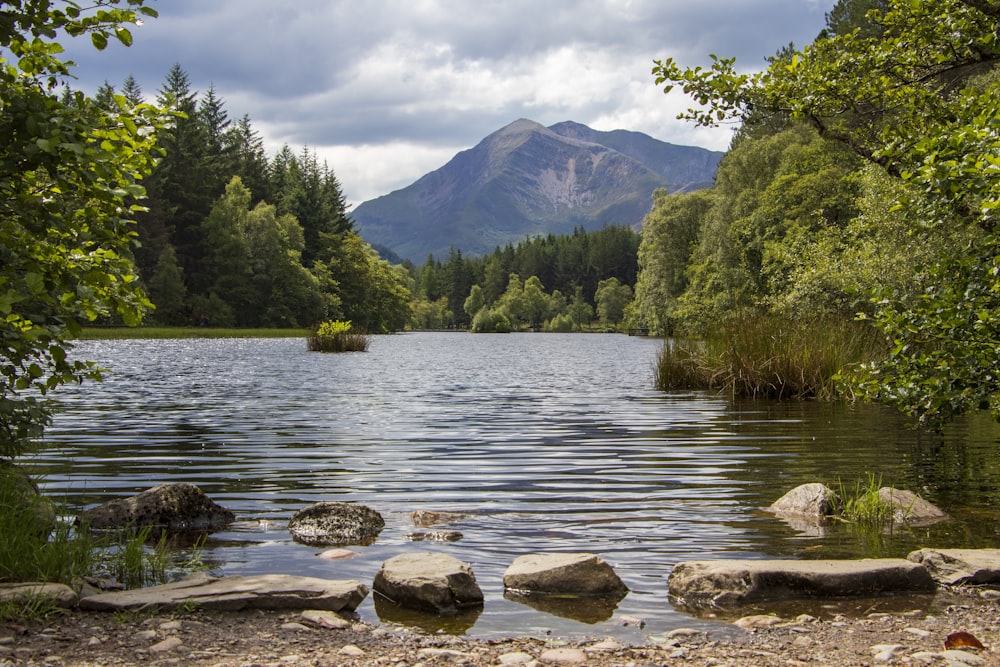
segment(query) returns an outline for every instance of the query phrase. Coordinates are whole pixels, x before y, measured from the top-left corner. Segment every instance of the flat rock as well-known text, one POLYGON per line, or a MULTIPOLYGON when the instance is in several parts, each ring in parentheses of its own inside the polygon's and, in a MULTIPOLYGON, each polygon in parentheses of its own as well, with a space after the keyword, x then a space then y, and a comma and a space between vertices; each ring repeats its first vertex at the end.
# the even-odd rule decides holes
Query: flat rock
POLYGON ((609 564, 596 555, 585 553, 551 554, 529 554, 518 557, 504 572, 503 581, 505 588, 520 592, 583 596, 588 597, 612 597, 621 598, 629 590, 609 564))
POLYGON ((78 595, 74 590, 65 584, 40 582, 34 583, 0 583, 0 603, 22 603, 40 599, 48 600, 60 608, 73 608, 78 602, 78 595))
POLYGON ((974 584, 1000 584, 1000 549, 924 549, 911 552, 907 557, 909 561, 922 564, 939 583, 947 585, 974 584))
POLYGON ((365 545, 373 543, 384 527, 385 523, 381 515, 374 510, 363 505, 349 503, 322 501, 306 507, 295 513, 289 521, 288 528, 295 540, 308 545, 316 546, 365 545))
POLYGON ((736 605, 754 601, 818 596, 867 596, 900 592, 930 591, 936 586, 927 569, 918 563, 902 559, 829 560, 728 560, 683 561, 674 566, 668 579, 669 592, 684 603, 696 606, 709 605, 736 605))
POLYGON ((189 604, 205 609, 230 611, 248 609, 310 609, 331 611, 354 610, 368 594, 368 587, 354 580, 332 580, 279 574, 250 576, 212 577, 203 573, 196 573, 180 581, 142 589, 101 593, 82 599, 79 605, 81 609, 103 611, 132 610, 152 608, 168 610, 189 604))
POLYGON ((443 615, 454 615, 462 608, 481 606, 484 600, 483 594, 469 565, 447 554, 433 553, 405 553, 386 560, 374 578, 373 589, 379 594, 396 605, 407 608, 428 611, 443 615))
POLYGON ((769 511, 781 517, 786 517, 818 523, 839 512, 843 504, 841 499, 832 489, 821 483, 811 483, 798 486, 788 492, 768 507, 769 511))
POLYGON ((175 531, 203 531, 220 529, 236 519, 232 511, 215 503, 193 484, 185 483, 159 485, 127 498, 116 499, 85 511, 77 518, 77 523, 99 530, 152 527, 175 531))

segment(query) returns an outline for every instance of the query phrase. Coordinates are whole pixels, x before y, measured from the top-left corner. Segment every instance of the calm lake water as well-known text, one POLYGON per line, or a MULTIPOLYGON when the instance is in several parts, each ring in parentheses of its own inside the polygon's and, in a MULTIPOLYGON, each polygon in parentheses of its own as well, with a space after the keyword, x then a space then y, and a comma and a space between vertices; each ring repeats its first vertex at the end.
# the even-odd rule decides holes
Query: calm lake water
MULTIPOLYGON (((832 558, 905 554, 917 546, 996 547, 1000 531, 1000 431, 989 419, 967 420, 936 437, 910 431, 893 411, 875 406, 793 402, 736 402, 708 393, 665 394, 653 388, 653 366, 661 340, 617 335, 416 333, 374 337, 368 352, 336 355, 307 352, 304 339, 137 340, 79 343, 78 354, 111 370, 104 382, 60 391, 61 410, 47 435, 48 447, 33 459, 47 492, 65 501, 72 511, 167 482, 190 481, 237 514, 237 524, 211 536, 203 558, 220 574, 292 573, 370 583, 384 559, 407 551, 443 551, 471 564, 487 600, 480 614, 457 619, 449 630, 479 637, 505 634, 612 635, 630 638, 713 621, 694 619, 671 606, 666 578, 677 561, 708 558, 832 558), (915 490, 953 515, 954 521, 877 537, 840 527, 823 534, 800 530, 761 511, 789 488, 814 480, 851 487, 872 472, 894 486, 915 490), (632 591, 616 608, 539 609, 503 597, 502 572, 518 555, 539 552, 592 552, 611 563, 632 591), (292 542, 286 523, 295 510, 321 500, 360 502, 382 513, 387 525, 378 540, 350 560, 331 562, 315 557, 322 550, 292 542), (409 513, 418 509, 466 512, 472 516, 445 527, 464 534, 458 543, 412 542, 409 513), (629 617, 643 619, 645 629, 623 625, 629 617)), ((358 613, 363 620, 423 624, 425 619, 400 618, 368 597, 358 613)))

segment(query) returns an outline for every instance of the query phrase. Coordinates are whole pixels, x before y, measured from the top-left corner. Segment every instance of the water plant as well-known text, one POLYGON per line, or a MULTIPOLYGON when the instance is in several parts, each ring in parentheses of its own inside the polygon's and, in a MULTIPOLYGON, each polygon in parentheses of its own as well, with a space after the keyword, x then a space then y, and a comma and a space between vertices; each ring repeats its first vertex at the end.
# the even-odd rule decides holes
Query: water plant
POLYGON ((845 379, 848 369, 873 358, 883 349, 883 344, 875 332, 863 322, 834 318, 794 319, 776 315, 753 313, 739 313, 725 320, 701 340, 672 340, 665 343, 657 362, 656 376, 658 388, 665 390, 690 389, 715 389, 728 392, 737 397, 782 399, 789 398, 813 398, 828 399, 852 395, 851 384, 845 379))
POLYGON ((876 529, 891 528, 894 522, 895 506, 880 495, 879 490, 882 486, 882 477, 873 473, 867 473, 867 481, 856 480, 852 493, 846 493, 842 481, 840 485, 840 495, 844 500, 844 508, 840 516, 842 520, 854 523, 864 527, 876 529))
POLYGON ((370 341, 369 336, 354 329, 350 321, 330 320, 318 325, 311 335, 306 338, 309 351, 330 352, 366 351, 370 341))

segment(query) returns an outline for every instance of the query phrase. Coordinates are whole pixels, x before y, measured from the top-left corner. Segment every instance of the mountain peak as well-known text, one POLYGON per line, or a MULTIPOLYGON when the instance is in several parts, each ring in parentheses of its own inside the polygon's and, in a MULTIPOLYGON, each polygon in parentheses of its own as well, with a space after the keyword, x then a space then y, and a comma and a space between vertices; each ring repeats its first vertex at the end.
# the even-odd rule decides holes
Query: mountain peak
POLYGON ((413 262, 423 261, 430 253, 442 258, 453 248, 475 256, 538 234, 568 234, 580 226, 590 231, 614 223, 638 228, 651 206, 654 189, 688 190, 711 185, 722 153, 660 142, 644 134, 620 130, 601 132, 570 120, 547 127, 528 119, 518 119, 487 136, 472 148, 460 152, 444 166, 429 173, 407 187, 357 206, 352 216, 361 234, 371 245, 382 246, 413 262))

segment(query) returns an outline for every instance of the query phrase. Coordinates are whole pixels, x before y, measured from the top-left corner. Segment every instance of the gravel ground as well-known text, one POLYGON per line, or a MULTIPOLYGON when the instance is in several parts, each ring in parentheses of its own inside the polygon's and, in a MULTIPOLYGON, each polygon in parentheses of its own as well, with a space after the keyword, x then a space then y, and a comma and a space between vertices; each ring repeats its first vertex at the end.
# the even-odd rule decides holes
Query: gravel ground
POLYGON ((484 666, 505 665, 567 665, 640 667, 673 665, 770 667, 776 665, 946 665, 953 667, 1000 665, 1000 605, 993 593, 966 591, 933 612, 915 609, 900 613, 873 613, 855 618, 840 616, 818 619, 804 614, 792 619, 752 616, 739 621, 746 629, 733 628, 717 633, 681 629, 650 639, 643 645, 622 645, 613 639, 598 637, 585 641, 526 637, 480 639, 422 634, 397 627, 372 625, 333 618, 335 628, 317 626, 316 621, 291 612, 196 612, 159 615, 71 612, 40 622, 0 626, 0 665, 34 666, 209 665, 218 667, 319 665, 412 667, 438 665, 484 666), (986 646, 979 649, 959 648, 946 651, 947 636, 962 630, 986 646))

